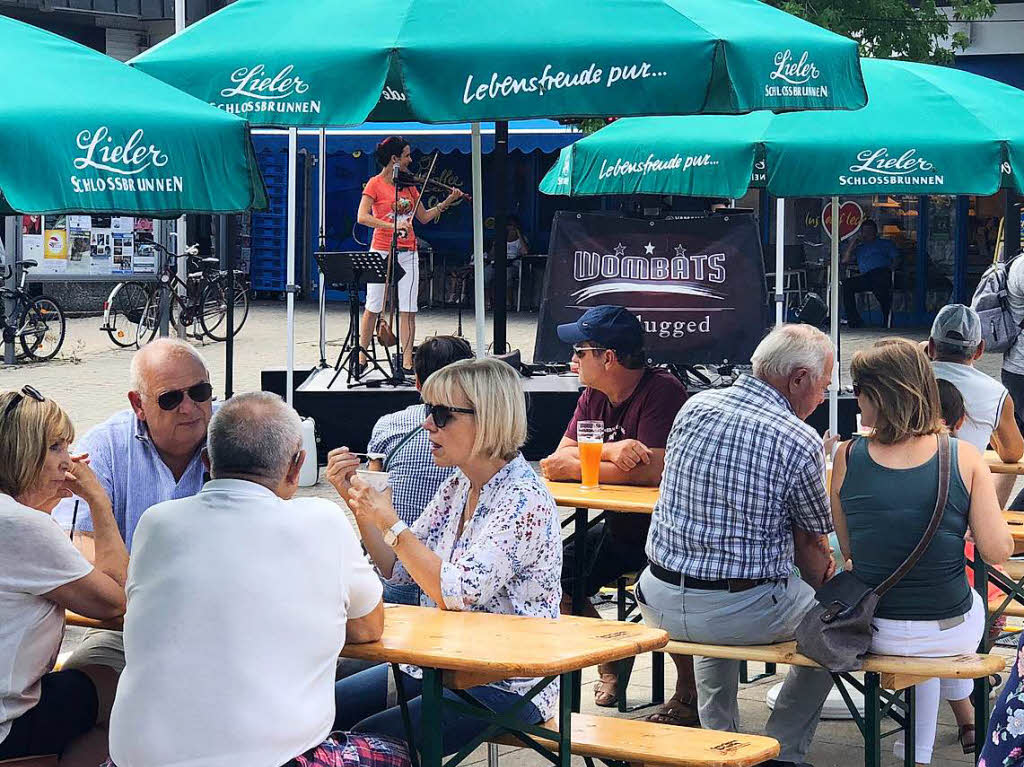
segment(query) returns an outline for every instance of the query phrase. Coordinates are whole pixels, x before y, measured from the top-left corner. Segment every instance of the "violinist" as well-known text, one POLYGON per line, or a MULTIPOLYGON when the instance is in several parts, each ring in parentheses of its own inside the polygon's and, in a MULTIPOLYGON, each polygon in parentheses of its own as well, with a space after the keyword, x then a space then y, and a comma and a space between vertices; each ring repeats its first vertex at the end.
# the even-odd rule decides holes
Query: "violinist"
MULTIPOLYGON (((413 212, 420 223, 436 221, 444 211, 464 195, 459 189, 453 189, 445 200, 429 209, 416 205, 421 192, 413 185, 404 186, 400 180, 396 210, 394 178, 399 174, 407 175, 412 160, 410 146, 402 137, 392 136, 379 143, 375 153, 382 170, 368 181, 363 190, 357 216, 358 223, 375 229, 370 249, 386 256, 390 251, 393 231, 398 230, 398 263, 406 273, 398 282, 400 325, 399 339, 402 344, 402 365, 406 375, 413 375, 413 353, 415 333, 415 316, 418 304, 419 267, 416 239, 413 227, 413 212)), ((360 346, 368 348, 376 321, 385 304, 385 285, 377 283, 367 284, 365 309, 360 322, 360 346)), ((366 366, 365 354, 360 354, 360 367, 366 366)))

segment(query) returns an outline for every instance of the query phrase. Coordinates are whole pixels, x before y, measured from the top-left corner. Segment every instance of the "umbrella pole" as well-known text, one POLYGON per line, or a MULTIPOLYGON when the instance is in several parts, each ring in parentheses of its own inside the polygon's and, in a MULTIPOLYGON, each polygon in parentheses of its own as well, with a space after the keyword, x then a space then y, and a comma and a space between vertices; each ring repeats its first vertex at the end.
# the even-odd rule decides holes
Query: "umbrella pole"
POLYGON ((507 353, 507 312, 506 308, 507 278, 507 251, 506 240, 507 202, 506 195, 508 143, 508 121, 495 121, 494 150, 492 157, 492 177, 495 199, 493 252, 492 256, 494 267, 493 289, 494 303, 492 308, 494 329, 493 353, 498 354, 507 353))
POLYGON ((785 199, 780 197, 776 201, 776 253, 775 276, 775 325, 781 325, 784 321, 784 291, 783 287, 785 262, 784 257, 785 233, 785 214, 784 209, 785 199))
POLYGON ((218 228, 217 243, 218 253, 227 271, 226 280, 227 291, 226 314, 227 332, 225 352, 225 399, 230 399, 233 395, 234 322, 234 305, 235 293, 233 252, 229 252, 227 227, 228 217, 222 214, 218 216, 218 228))
POLYGON ((831 231, 830 296, 829 300, 830 310, 830 333, 836 356, 829 393, 829 429, 832 435, 838 434, 838 397, 840 382, 839 335, 839 197, 834 195, 831 199, 832 216, 831 231))
POLYGON ((474 272, 474 294, 476 341, 476 350, 478 358, 486 355, 483 244, 482 179, 482 150, 480 122, 473 122, 471 135, 472 157, 473 250, 474 272))
POLYGON ((294 283, 296 219, 296 169, 297 147, 297 129, 291 126, 288 130, 287 221, 286 266, 287 340, 286 387, 286 403, 293 405, 294 353, 294 304, 296 287, 294 283))
MULTIPOLYGON (((188 257, 183 255, 188 246, 187 239, 187 227, 185 215, 177 219, 175 224, 176 238, 176 249, 178 256, 176 263, 178 276, 187 275, 188 269, 188 257)), ((160 298, 160 312, 159 333, 161 337, 166 337, 169 333, 169 317, 171 305, 170 296, 167 290, 162 290, 160 298)), ((187 22, 186 9, 186 0, 174 0, 174 18, 175 34, 182 32, 185 28, 187 22)), ((186 338, 186 332, 182 319, 182 313, 178 313, 175 331, 179 338, 186 338)), ((183 306, 187 303, 186 289, 184 285, 180 285, 176 290, 183 306)))
MULTIPOLYGON (((9 290, 15 289, 17 285, 17 276, 13 268, 19 259, 18 255, 19 241, 18 233, 19 217, 7 216, 4 220, 3 244, 4 256, 4 267, 11 267, 11 274, 6 280, 6 284, 0 280, 0 286, 4 287, 9 290)), ((4 344, 4 364, 11 365, 16 363, 15 337, 11 336, 11 340, 4 344)), ((5 298, 3 308, 7 317, 12 317, 15 307, 14 298, 5 298)))
MULTIPOLYGON (((319 134, 318 179, 319 184, 318 233, 318 248, 321 252, 326 250, 326 129, 321 126, 319 134)), ((326 360, 326 286, 324 277, 317 264, 319 292, 319 352, 320 356, 318 366, 322 369, 328 367, 326 360)))

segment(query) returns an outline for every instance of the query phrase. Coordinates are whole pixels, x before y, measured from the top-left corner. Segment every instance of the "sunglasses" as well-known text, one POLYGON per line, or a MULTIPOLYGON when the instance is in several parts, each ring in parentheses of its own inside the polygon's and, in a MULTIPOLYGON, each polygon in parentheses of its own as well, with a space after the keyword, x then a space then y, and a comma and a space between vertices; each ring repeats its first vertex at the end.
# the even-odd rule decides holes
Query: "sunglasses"
POLYGON ((5 420, 27 396, 38 402, 45 402, 45 397, 36 389, 30 385, 24 385, 22 389, 13 396, 6 407, 0 420, 5 420))
POLYGON ((160 408, 165 411, 171 411, 178 407, 182 402, 186 393, 193 403, 200 404, 210 400, 213 393, 213 389, 211 383, 207 382, 201 382, 184 389, 167 391, 161 394, 157 397, 157 403, 160 408))
POLYGON ((453 416, 453 413, 475 414, 475 410, 466 408, 451 407, 446 405, 424 403, 427 416, 432 418, 437 428, 444 428, 453 416))
POLYGON ((597 352, 601 352, 606 351, 602 348, 589 346, 573 346, 573 355, 577 357, 582 357, 586 351, 590 351, 597 352))

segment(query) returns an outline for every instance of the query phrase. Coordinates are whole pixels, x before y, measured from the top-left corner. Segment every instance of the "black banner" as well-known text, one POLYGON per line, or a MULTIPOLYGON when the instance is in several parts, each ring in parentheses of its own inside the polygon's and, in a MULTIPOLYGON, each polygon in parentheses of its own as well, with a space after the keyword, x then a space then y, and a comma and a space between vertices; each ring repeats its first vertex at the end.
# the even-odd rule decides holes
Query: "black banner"
POLYGON ((681 220, 651 220, 561 211, 554 216, 534 358, 536 362, 567 362, 571 350, 556 337, 556 325, 577 320, 587 308, 604 304, 623 305, 639 316, 645 328, 647 356, 655 363, 699 364, 704 363, 749 364, 750 356, 768 328, 764 264, 756 223, 750 213, 724 214, 681 220))

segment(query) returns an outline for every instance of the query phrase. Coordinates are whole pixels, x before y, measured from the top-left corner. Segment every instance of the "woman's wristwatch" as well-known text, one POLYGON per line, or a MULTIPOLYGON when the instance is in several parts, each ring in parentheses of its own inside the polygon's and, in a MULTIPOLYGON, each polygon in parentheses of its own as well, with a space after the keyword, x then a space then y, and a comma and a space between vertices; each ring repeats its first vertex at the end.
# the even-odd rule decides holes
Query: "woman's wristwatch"
POLYGON ((399 520, 383 533, 383 539, 386 544, 392 547, 395 547, 398 541, 399 536, 405 531, 409 529, 408 525, 404 522, 399 520))

